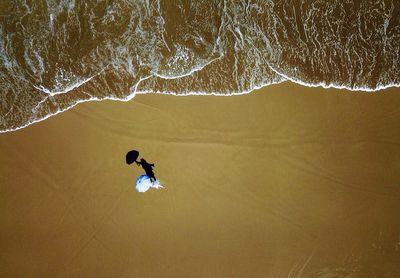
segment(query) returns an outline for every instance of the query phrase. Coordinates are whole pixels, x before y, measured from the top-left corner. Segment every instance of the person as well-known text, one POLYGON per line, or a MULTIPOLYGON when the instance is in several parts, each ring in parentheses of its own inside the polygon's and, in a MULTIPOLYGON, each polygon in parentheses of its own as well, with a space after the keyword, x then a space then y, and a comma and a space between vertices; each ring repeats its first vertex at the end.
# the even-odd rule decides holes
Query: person
POLYGON ((144 169, 147 176, 150 177, 151 181, 153 182, 157 181, 156 180, 153 170, 154 164, 149 164, 146 160, 142 158, 140 161, 141 162, 136 161, 137 165, 139 165, 144 169))

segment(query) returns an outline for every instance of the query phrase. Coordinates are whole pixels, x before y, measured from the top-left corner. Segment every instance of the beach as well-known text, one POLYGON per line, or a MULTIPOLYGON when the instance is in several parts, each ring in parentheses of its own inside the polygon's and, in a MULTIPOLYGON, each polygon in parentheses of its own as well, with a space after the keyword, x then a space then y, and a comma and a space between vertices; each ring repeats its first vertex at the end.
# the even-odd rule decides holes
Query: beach
POLYGON ((154 94, 138 95, 129 102, 108 101, 83 103, 65 112, 17 131, 0 134, 0 242, 0 277, 186 277, 329 277, 374 277, 400 276, 400 238, 399 203, 400 159, 400 89, 393 88, 373 93, 352 92, 344 90, 302 87, 288 81, 239 96, 175 96, 154 94), (148 162, 155 163, 155 175, 166 188, 139 194, 134 187, 136 178, 143 173, 140 167, 125 164, 125 153, 136 148, 148 162))

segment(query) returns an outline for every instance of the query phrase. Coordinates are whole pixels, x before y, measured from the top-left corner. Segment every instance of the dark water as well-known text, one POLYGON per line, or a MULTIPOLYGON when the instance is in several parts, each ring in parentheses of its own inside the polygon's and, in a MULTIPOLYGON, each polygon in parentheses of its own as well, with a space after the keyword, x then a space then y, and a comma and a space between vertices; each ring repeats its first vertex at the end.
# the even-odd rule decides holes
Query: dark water
POLYGON ((253 89, 288 80, 309 86, 330 86, 355 90, 374 91, 400 84, 400 0, 328 0, 198 1, 56 0, 2 0, 0 4, 0 132, 17 129, 65 110, 83 101, 107 99, 129 100, 137 93, 155 92, 181 94, 237 94, 249 92, 253 89))

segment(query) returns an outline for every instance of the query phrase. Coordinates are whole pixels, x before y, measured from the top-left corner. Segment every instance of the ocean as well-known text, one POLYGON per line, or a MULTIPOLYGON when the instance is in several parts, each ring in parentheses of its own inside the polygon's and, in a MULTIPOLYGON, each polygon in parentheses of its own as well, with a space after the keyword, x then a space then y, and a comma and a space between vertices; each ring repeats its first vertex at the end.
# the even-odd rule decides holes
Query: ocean
POLYGON ((0 3, 0 132, 14 131, 66 110, 82 102, 110 99, 124 101, 131 100, 136 94, 157 93, 181 95, 234 95, 248 93, 258 88, 286 81, 294 82, 306 86, 319 86, 371 92, 400 85, 400 2, 396 0, 327 0, 204 1, 50 0, 5 0, 0 3))

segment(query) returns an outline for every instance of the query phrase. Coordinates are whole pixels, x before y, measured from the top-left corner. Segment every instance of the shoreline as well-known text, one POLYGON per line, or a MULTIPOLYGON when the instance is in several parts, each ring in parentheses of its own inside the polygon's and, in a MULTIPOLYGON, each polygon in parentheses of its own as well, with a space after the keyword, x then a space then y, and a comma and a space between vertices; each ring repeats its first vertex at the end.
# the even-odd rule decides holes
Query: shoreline
MULTIPOLYGON (((308 88, 313 88, 346 91, 352 93, 352 92, 361 93, 383 93, 389 90, 395 90, 400 88, 400 84, 395 84, 379 87, 377 89, 361 88, 352 88, 344 86, 339 86, 332 84, 319 83, 317 84, 309 84, 284 76, 286 80, 253 88, 252 90, 238 93, 231 93, 231 94, 212 92, 191 92, 182 94, 171 92, 135 92, 122 99, 111 97, 107 97, 102 99, 96 98, 97 97, 83 100, 79 100, 73 105, 37 120, 28 123, 20 127, 0 130, 0 134, 12 132, 25 128, 36 123, 44 121, 52 117, 65 112, 83 103, 92 102, 108 101, 108 100, 120 102, 128 102, 134 99, 138 95, 145 95, 149 94, 162 95, 169 95, 181 97, 198 96, 203 96, 207 97, 210 96, 225 97, 246 95, 254 93, 261 90, 266 90, 270 87, 289 82, 296 86, 299 85, 308 88)), ((52 98, 52 95, 47 96, 52 98)))

